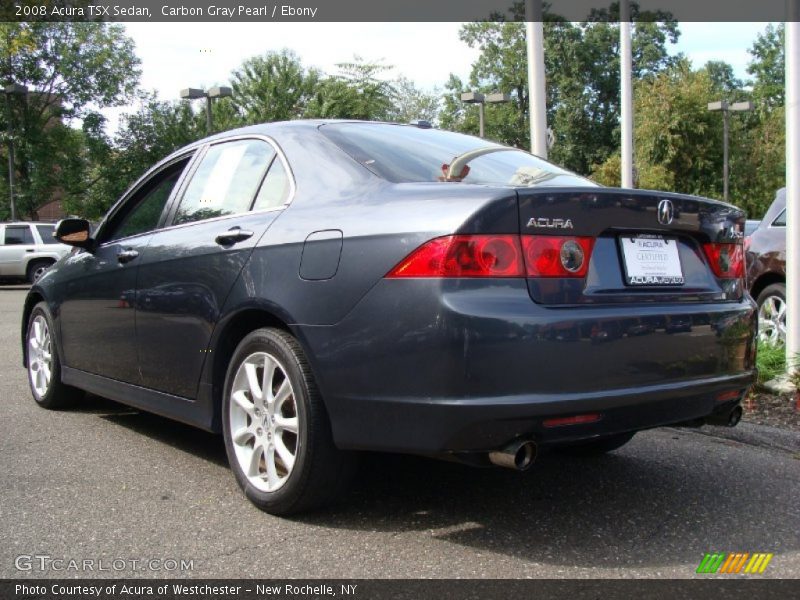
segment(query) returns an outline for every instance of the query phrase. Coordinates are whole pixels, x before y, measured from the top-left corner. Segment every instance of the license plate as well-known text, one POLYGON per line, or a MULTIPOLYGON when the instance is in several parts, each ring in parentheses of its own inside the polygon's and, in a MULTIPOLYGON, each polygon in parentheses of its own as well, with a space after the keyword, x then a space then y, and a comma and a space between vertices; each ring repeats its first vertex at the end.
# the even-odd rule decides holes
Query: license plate
POLYGON ((632 286, 679 286, 685 284, 680 261, 677 240, 656 236, 640 235, 638 236, 623 236, 619 238, 623 256, 626 284, 632 286))

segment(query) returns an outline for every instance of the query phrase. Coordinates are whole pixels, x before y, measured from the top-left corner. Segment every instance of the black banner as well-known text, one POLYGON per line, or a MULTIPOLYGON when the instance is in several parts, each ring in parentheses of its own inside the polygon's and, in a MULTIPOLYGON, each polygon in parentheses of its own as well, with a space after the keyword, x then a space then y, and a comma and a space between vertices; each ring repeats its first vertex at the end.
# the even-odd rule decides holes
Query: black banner
POLYGON ((430 598, 438 600, 462 600, 495 598, 526 599, 604 600, 646 598, 655 600, 666 599, 724 598, 728 600, 783 599, 796 596, 797 582, 786 580, 743 579, 738 577, 726 580, 695 579, 691 580, 163 580, 4 580, 0 581, 0 598, 7 599, 33 600, 37 599, 58 600, 118 599, 145 600, 187 598, 202 600, 326 599, 371 600, 375 599, 420 600, 430 598))
MULTIPOLYGON (((525 0, 404 0, 393 2, 370 0, 199 0, 20 0, 4 0, 0 15, 4 21, 75 21, 204 22, 447 22, 490 20, 526 21, 525 0)), ((767 0, 734 2, 729 0, 639 0, 631 2, 632 19, 637 21, 660 20, 670 17, 680 21, 712 22, 787 21, 787 0, 767 0)), ((616 20, 618 13, 618 0, 550 0, 543 3, 544 20, 586 21, 591 20, 616 20)))

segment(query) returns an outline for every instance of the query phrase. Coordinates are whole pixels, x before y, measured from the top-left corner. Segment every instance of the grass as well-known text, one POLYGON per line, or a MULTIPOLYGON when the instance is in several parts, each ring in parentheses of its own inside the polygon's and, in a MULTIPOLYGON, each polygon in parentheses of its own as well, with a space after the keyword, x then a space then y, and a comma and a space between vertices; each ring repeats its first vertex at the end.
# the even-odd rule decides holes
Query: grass
POLYGON ((758 384, 761 385, 786 372, 786 354, 784 345, 770 345, 759 341, 757 360, 757 366, 759 371, 758 378, 758 384))

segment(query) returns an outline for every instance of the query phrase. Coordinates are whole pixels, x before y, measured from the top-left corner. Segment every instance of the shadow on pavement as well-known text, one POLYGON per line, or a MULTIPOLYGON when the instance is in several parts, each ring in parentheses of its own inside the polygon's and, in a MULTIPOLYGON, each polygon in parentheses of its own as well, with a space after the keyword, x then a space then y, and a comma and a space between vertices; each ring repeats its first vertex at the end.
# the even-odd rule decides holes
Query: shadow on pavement
MULTIPOLYGON (((800 478, 783 477, 794 482, 794 492, 786 489, 779 500, 765 483, 770 476, 747 462, 751 449, 726 440, 666 429, 638 435, 627 447, 605 456, 579 459, 545 453, 529 472, 522 473, 501 469, 480 469, 425 458, 365 453, 351 492, 337 506, 295 519, 300 522, 324 528, 388 532, 400 535, 411 531, 424 532, 434 538, 488 552, 554 565, 606 568, 638 566, 665 566, 699 562, 706 551, 787 552, 800 548, 798 511, 788 508, 788 498, 796 501, 800 478)), ((128 428, 171 447, 221 465, 227 465, 222 437, 94 397, 83 410, 97 413, 110 422, 128 428)))

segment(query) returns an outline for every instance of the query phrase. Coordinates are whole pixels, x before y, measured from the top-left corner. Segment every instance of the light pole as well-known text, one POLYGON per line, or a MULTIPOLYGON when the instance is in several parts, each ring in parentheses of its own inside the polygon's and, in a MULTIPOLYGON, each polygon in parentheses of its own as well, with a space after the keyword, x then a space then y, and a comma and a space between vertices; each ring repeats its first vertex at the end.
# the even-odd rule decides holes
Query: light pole
POLYGON ((207 112, 206 117, 207 133, 212 134, 212 98, 232 97, 232 92, 231 87, 217 86, 211 88, 207 91, 202 89, 194 88, 188 88, 180 90, 180 98, 189 100, 202 98, 206 98, 206 108, 207 112))
POLYGON ((729 104, 726 100, 708 103, 708 111, 721 111, 723 114, 723 198, 727 203, 729 194, 729 114, 731 111, 740 112, 753 110, 753 103, 749 101, 729 104))
POLYGON ((484 138, 485 120, 484 107, 486 103, 506 103, 510 101, 510 95, 503 93, 494 93, 486 95, 476 92, 466 92, 461 94, 461 101, 468 104, 477 104, 479 108, 479 137, 484 138))

